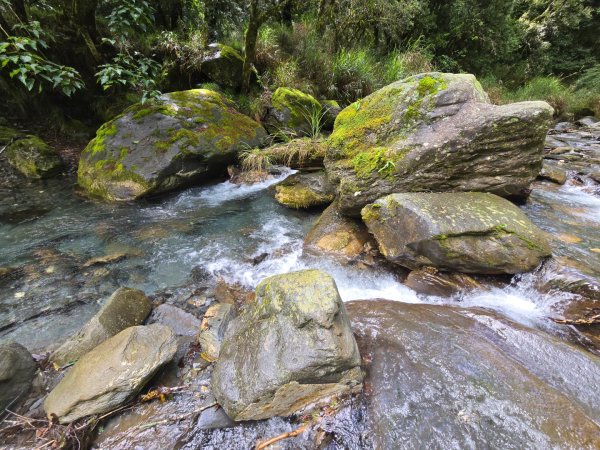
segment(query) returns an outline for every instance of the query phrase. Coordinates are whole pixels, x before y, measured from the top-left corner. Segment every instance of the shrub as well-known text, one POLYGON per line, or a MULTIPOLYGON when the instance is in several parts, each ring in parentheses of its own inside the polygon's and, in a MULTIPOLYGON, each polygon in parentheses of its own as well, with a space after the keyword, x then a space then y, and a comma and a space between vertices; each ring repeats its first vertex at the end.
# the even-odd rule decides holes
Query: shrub
POLYGON ((379 85, 375 72, 378 67, 377 62, 369 51, 364 49, 345 49, 338 52, 335 56, 332 62, 331 71, 332 82, 329 91, 329 95, 346 103, 351 103, 372 93, 379 85))

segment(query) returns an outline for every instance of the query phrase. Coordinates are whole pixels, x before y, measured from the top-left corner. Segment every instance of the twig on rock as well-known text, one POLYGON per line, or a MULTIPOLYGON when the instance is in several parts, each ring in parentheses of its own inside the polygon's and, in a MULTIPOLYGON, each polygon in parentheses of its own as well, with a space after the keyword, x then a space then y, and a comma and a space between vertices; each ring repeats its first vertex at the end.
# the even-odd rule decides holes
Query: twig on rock
POLYGON ((600 324, 600 314, 598 314, 588 318, 570 319, 561 319, 551 318, 554 322, 558 324, 571 325, 584 325, 582 326, 600 324))
POLYGON ((281 440, 287 439, 289 438, 296 437, 306 431, 311 424, 312 423, 307 423, 300 427, 295 430, 289 432, 283 433, 268 440, 256 445, 255 450, 264 450, 269 446, 281 440))

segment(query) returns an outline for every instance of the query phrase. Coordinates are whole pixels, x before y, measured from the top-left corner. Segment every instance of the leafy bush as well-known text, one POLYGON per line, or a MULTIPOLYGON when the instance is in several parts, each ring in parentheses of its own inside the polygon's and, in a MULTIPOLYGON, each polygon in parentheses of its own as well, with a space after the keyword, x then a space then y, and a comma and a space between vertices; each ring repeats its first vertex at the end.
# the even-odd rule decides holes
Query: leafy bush
POLYGON ((342 50, 336 54, 332 62, 331 71, 332 82, 329 91, 330 96, 340 100, 345 103, 351 103, 372 93, 379 85, 377 77, 374 72, 377 70, 377 62, 374 58, 372 53, 365 49, 352 49, 348 50, 342 50))
POLYGON ((75 69, 52 62, 44 57, 43 50, 49 48, 39 22, 29 22, 28 26, 15 27, 16 31, 21 29, 30 36, 7 36, 6 41, 0 43, 0 70, 7 71, 10 79, 16 79, 29 91, 36 89, 40 93, 45 88, 57 90, 70 97, 75 91, 84 87, 84 83, 79 74, 75 69))

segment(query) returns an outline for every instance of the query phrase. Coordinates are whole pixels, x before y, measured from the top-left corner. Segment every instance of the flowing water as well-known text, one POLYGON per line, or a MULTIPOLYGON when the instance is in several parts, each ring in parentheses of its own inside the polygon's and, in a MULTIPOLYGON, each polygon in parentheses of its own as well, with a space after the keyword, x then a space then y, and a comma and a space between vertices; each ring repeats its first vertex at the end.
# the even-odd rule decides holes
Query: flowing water
MULTIPOLYGON (((270 275, 308 268, 322 268, 334 277, 344 302, 359 299, 385 299, 415 304, 448 304, 493 310, 501 317, 555 336, 571 339, 564 328, 548 320, 548 316, 560 316, 563 306, 575 298, 576 294, 555 289, 540 289, 540 279, 553 279, 557 272, 547 269, 515 278, 505 287, 494 286, 452 298, 431 297, 418 294, 401 283, 399 274, 391 270, 343 266, 332 260, 307 256, 302 253, 303 238, 318 216, 318 212, 294 211, 278 205, 273 199, 269 187, 292 173, 284 173, 258 185, 240 186, 225 182, 190 189, 164 197, 131 204, 107 205, 86 200, 74 194, 73 177, 42 182, 15 183, 8 175, 0 186, 0 268, 9 268, 3 276, 0 271, 0 339, 14 339, 28 347, 31 352, 43 352, 61 343, 97 311, 103 299, 120 286, 139 288, 148 294, 177 301, 178 295, 186 298, 198 283, 219 278, 252 289, 262 279, 270 275), (90 259, 107 256, 112 262, 97 265, 90 259)), ((572 263, 570 267, 578 276, 598 282, 600 269, 600 196, 596 185, 571 179, 565 186, 536 181, 531 197, 522 208, 534 222, 549 234, 555 257, 572 263)), ((188 439, 188 448, 225 448, 245 448, 259 435, 288 431, 294 427, 287 421, 275 420, 236 427, 238 431, 198 432, 188 439), (232 443, 246 442, 238 447, 232 443)), ((336 420, 338 445, 343 446, 363 435, 360 406, 347 409, 336 420)), ((600 425, 600 411, 588 412, 588 417, 600 425)), ((588 384, 600 386, 597 372, 588 384)), ((296 448, 300 448, 302 440, 296 440, 296 448)), ((589 393, 597 400, 600 393, 589 393)))

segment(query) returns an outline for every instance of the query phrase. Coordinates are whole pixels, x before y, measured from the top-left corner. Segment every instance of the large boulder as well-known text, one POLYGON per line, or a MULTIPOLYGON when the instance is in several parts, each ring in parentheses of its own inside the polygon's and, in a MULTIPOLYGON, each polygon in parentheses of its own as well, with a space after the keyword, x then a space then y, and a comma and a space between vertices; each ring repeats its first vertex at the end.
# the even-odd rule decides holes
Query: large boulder
POLYGON ((232 47, 218 43, 213 43, 208 46, 207 54, 201 60, 200 70, 203 75, 210 80, 220 85, 232 88, 237 88, 241 87, 243 66, 244 61, 241 55, 232 47))
POLYGON ((345 108, 337 117, 325 161, 330 178, 339 185, 340 207, 345 214, 358 215, 362 207, 385 195, 396 192, 435 191, 478 191, 491 192, 501 196, 522 196, 541 170, 544 140, 554 110, 546 102, 525 102, 499 106, 490 104, 488 97, 473 75, 436 73, 418 75, 396 82, 345 108))
POLYGON ((304 243, 304 251, 308 254, 316 256, 328 255, 340 260, 343 262, 354 261, 367 255, 376 245, 364 224, 358 219, 341 215, 337 202, 334 202, 326 209, 307 234, 304 243))
POLYGON ((0 343, 0 418, 4 415, 5 409, 10 409, 15 407, 20 399, 29 391, 37 366, 28 350, 20 344, 12 341, 0 343))
POLYGON ((405 193, 389 195, 364 208, 362 212, 363 219, 378 243, 380 251, 389 261, 411 269, 429 266, 444 270, 486 274, 511 274, 529 271, 537 267, 543 258, 552 254, 542 231, 535 226, 520 209, 507 200, 489 193, 405 193))
POLYGON ((21 138, 17 138, 7 145, 5 152, 7 160, 13 167, 26 177, 35 179, 46 178, 58 174, 63 167, 63 163, 57 152, 39 137, 30 135, 21 138))
POLYGON ((257 300, 249 305, 229 326, 212 377, 213 393, 227 414, 234 420, 251 420, 290 415, 305 406, 331 395, 355 391, 360 388, 362 377, 359 354, 344 307, 333 279, 327 274, 317 270, 307 270, 267 278, 257 286, 257 300))
POLYGON ((268 108, 264 122, 268 131, 273 134, 282 134, 296 136, 311 136, 315 130, 315 126, 323 119, 323 110, 321 104, 312 96, 297 89, 291 88, 280 87, 273 94, 271 100, 271 104, 268 108))
POLYGON ((524 327, 488 311, 475 308, 465 309, 448 306, 370 300, 346 303, 363 359, 366 363, 365 391, 367 431, 374 449, 471 448, 539 449, 543 448, 594 449, 600 447, 600 358, 546 332, 524 327))
POLYGON ((225 173, 226 167, 236 161, 239 152, 250 147, 260 146, 266 137, 266 132, 259 124, 233 109, 233 104, 215 91, 197 89, 161 95, 157 101, 149 105, 138 104, 129 108, 121 115, 103 125, 82 153, 78 171, 78 183, 92 196, 111 201, 124 201, 171 190, 225 173))
POLYGON ((142 291, 129 288, 118 288, 111 296, 97 314, 88 321, 77 333, 58 348, 50 357, 51 361, 57 365, 62 366, 70 362, 75 361, 101 343, 125 329, 133 326, 142 324, 152 309, 152 304, 142 291))
POLYGON ((177 350, 177 339, 171 329, 163 325, 155 324, 146 326, 137 326, 128 328, 104 342, 82 357, 50 393, 44 402, 44 408, 49 418, 56 416, 61 423, 68 423, 89 415, 100 414, 110 411, 133 398, 158 370, 173 358, 177 350))
POLYGON ((325 172, 321 171, 320 172, 298 173, 290 176, 275 186, 275 198, 278 203, 291 208, 300 209, 305 209, 328 205, 334 200, 335 196, 334 191, 326 176, 325 172))

